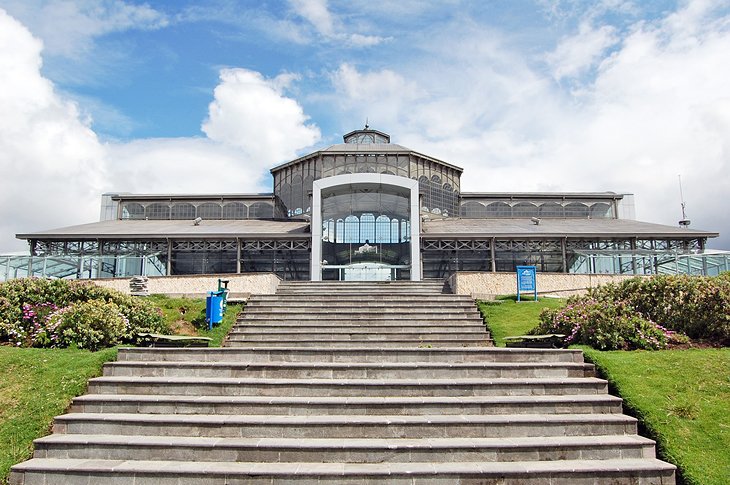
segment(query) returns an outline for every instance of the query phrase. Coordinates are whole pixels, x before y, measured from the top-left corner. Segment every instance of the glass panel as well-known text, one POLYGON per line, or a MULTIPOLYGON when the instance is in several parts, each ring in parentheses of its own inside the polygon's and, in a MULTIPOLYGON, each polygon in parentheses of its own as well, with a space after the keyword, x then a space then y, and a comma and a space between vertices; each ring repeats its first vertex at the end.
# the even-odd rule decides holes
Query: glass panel
POLYGON ((141 204, 137 203, 125 203, 122 208, 122 219, 126 219, 139 220, 144 219, 145 215, 145 209, 141 204))
POLYGON ((409 235, 405 235, 401 238, 399 228, 401 221, 405 224, 404 229, 409 229, 410 202, 405 189, 392 189, 388 191, 388 186, 378 189, 365 187, 355 188, 348 186, 331 188, 322 201, 322 216, 324 222, 321 259, 323 263, 322 279, 378 279, 382 280, 409 277, 410 257, 409 235), (334 237, 329 233, 334 232, 334 237))
POLYGON ((171 219, 176 220, 190 220, 195 219, 196 215, 196 211, 195 207, 191 204, 187 203, 180 203, 172 205, 171 214, 171 219))
POLYGON ((222 209, 220 204, 214 203, 204 203, 200 205, 199 204, 197 212, 198 216, 204 219, 209 220, 217 220, 221 219, 222 213, 222 209))
POLYGON ((168 205, 159 203, 154 203, 149 205, 146 209, 145 214, 147 219, 154 220, 166 220, 170 219, 170 209, 168 205))

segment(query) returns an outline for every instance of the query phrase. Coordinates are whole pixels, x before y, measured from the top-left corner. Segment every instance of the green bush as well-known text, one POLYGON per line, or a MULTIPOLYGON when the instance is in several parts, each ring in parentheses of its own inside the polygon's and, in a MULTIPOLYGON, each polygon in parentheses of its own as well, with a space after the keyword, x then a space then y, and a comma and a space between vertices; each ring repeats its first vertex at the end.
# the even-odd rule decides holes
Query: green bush
POLYGON ((722 345, 730 345, 730 276, 722 275, 718 277, 703 277, 684 275, 673 275, 648 278, 635 278, 619 284, 611 284, 599 287, 591 292, 591 296, 601 300, 625 301, 645 317, 671 330, 683 333, 694 339, 707 340, 722 345))
POLYGON ((557 333, 566 335, 566 344, 584 344, 600 350, 624 350, 649 349, 653 350, 665 348, 672 335, 655 323, 645 318, 624 302, 611 302, 601 301, 591 298, 575 298, 569 300, 567 305, 560 309, 545 309, 540 316, 540 325, 530 332, 534 334, 557 333))
POLYGON ((664 348, 668 342, 686 342, 687 336, 694 339, 707 340, 720 345, 730 345, 730 275, 724 274, 718 277, 700 277, 683 275, 659 276, 648 278, 634 278, 621 283, 604 285, 590 291, 586 296, 570 298, 565 309, 542 312, 540 324, 532 333, 562 333, 569 335, 567 343, 583 343, 602 350, 643 348, 648 349, 664 348))
POLYGON ((116 304, 97 300, 89 300, 89 301, 74 303, 52 314, 49 318, 49 328, 54 329, 58 337, 58 346, 63 347, 69 347, 74 346, 78 348, 94 351, 121 343, 123 337, 128 330, 129 322, 116 304))
POLYGON ((58 347, 73 344, 83 348, 101 348, 97 345, 115 345, 119 343, 137 343, 137 335, 142 332, 165 333, 168 329, 160 310, 145 300, 95 285, 89 281, 26 278, 11 280, 0 284, 0 342, 9 342, 16 346, 33 347, 58 347), (112 326, 108 332, 89 322, 89 314, 100 318, 102 323, 112 326), (117 314, 121 315, 126 322, 118 335, 117 314), (68 311, 73 317, 56 317, 57 313, 64 315, 68 311), (78 328, 74 328, 73 318, 78 318, 78 328), (59 323, 63 321, 63 333, 59 323), (84 306, 78 306, 83 303, 89 303, 84 306))

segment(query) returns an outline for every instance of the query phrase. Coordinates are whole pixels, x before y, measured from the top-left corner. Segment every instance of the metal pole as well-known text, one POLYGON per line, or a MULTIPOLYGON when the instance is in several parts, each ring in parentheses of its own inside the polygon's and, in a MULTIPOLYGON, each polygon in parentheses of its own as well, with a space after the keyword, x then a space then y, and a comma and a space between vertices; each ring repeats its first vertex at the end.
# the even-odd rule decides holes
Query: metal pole
POLYGON ((237 268, 236 270, 237 274, 241 274, 241 242, 240 238, 236 238, 237 244, 237 254, 236 258, 237 268))

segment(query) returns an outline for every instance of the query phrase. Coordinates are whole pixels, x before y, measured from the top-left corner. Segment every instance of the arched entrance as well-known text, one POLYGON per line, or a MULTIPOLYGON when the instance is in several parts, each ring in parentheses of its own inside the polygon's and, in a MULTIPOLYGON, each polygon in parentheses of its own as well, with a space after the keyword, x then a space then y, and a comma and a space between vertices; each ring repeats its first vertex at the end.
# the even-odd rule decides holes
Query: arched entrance
POLYGON ((364 281, 421 280, 419 235, 418 182, 404 177, 382 174, 363 174, 342 175, 316 180, 313 185, 312 224, 312 280, 349 280, 364 281))

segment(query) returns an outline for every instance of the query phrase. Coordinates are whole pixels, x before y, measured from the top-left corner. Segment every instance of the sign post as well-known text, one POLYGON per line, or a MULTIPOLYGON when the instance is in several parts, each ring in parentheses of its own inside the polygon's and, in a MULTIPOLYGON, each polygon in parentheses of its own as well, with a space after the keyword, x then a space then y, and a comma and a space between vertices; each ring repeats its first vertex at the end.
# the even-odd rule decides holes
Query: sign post
POLYGON ((536 268, 536 266, 516 266, 517 280, 517 301, 520 301, 522 292, 532 292, 534 295, 534 300, 537 301, 536 268))

